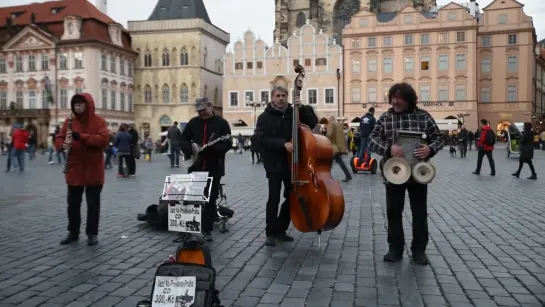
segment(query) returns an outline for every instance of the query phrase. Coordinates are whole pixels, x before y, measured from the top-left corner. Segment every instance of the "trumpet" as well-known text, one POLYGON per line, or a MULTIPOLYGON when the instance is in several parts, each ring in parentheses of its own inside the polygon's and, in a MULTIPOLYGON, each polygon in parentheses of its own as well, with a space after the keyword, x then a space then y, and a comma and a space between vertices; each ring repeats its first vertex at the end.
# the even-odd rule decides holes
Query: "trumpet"
MULTIPOLYGON (((67 149, 66 150, 66 156, 64 166, 63 173, 67 173, 68 171, 68 161, 71 147, 72 139, 70 139, 70 142, 67 149)), ((68 119, 67 135, 70 134, 71 136, 72 129, 73 115, 71 112, 68 119)))

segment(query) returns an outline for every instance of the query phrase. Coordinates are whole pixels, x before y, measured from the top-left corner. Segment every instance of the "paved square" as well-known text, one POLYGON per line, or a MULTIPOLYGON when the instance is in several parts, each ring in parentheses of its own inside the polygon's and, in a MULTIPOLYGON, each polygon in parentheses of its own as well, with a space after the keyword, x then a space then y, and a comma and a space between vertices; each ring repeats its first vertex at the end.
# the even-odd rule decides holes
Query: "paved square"
MULTIPOLYGON (((262 166, 251 164, 248 152, 242 155, 228 153, 225 182, 229 205, 237 212, 230 222, 230 232, 216 235, 213 244, 213 263, 218 272, 217 284, 224 306, 274 306, 291 307, 306 306, 430 306, 545 306, 545 193, 543 177, 536 181, 510 177, 518 164, 518 159, 507 159, 503 148, 495 152, 497 177, 490 177, 486 158, 481 176, 472 175, 476 160, 476 151, 469 152, 467 159, 450 158, 446 150, 433 160, 439 174, 430 186, 429 199, 430 242, 428 250, 431 266, 413 266, 407 253, 402 263, 395 265, 383 263, 381 258, 387 249, 384 188, 379 175, 357 174, 352 182, 342 183, 347 204, 344 220, 338 228, 322 235, 320 248, 315 234, 302 234, 294 230, 295 242, 279 244, 273 248, 263 246, 267 185, 262 166)), ((30 162, 26 173, 0 173, 0 306, 101 306, 136 306, 136 302, 150 294, 152 281, 157 265, 175 252, 176 245, 171 241, 177 234, 153 231, 135 217, 159 197, 165 175, 170 173, 166 157, 156 155, 153 162, 139 161, 136 179, 115 179, 115 171, 108 171, 103 197, 98 247, 87 247, 84 240, 74 246, 60 246, 59 242, 66 233, 66 191, 60 165, 47 165, 45 155, 30 162)), ((545 152, 535 151, 537 176, 545 176, 545 152)), ((410 245, 410 210, 406 210, 405 232, 410 245)), ((334 175, 341 180, 342 175, 338 166, 334 166, 334 175)), ((522 178, 530 176, 526 165, 522 178)), ((0 163, 5 166, 5 157, 0 157, 0 163)))

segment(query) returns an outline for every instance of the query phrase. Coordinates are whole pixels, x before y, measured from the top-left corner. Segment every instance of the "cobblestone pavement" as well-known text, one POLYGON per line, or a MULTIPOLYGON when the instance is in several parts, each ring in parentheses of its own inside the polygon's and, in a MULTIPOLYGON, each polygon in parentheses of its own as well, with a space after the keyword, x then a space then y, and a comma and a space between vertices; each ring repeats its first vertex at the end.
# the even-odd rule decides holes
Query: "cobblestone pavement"
MULTIPOLYGON (((472 175, 476 160, 476 152, 470 152, 467 159, 450 158, 446 150, 434 159, 439 175, 430 186, 429 198, 430 242, 428 249, 431 266, 413 266, 407 253, 399 265, 384 264, 381 257, 387 251, 384 188, 378 175, 358 174, 351 183, 342 183, 347 204, 344 220, 335 230, 322 234, 320 248, 315 234, 302 234, 294 230, 295 242, 282 243, 273 248, 264 246, 264 211, 267 194, 266 181, 262 167, 250 164, 248 155, 228 154, 228 176, 224 178, 229 204, 237 213, 230 223, 231 232, 216 235, 213 245, 213 262, 218 272, 217 284, 224 306, 367 306, 430 306, 545 306, 545 191, 542 178, 535 182, 511 177, 519 161, 505 158, 505 149, 495 151, 497 177, 489 177, 486 158, 481 176, 472 175)), ((137 215, 158 198, 164 178, 170 171, 165 156, 154 156, 154 162, 139 161, 136 179, 115 179, 115 172, 109 170, 104 191, 98 247, 87 247, 84 241, 72 246, 61 246, 57 243, 66 233, 65 186, 59 165, 47 165, 41 154, 24 173, 0 173, 0 307, 9 306, 131 306, 150 293, 152 281, 157 265, 175 252, 174 233, 153 231, 135 219, 137 215)), ((535 163, 539 175, 545 175, 545 152, 536 151, 535 163)), ((410 243, 410 210, 405 210, 406 241, 410 243)), ((338 166, 334 166, 334 174, 339 180, 342 176, 338 166)), ((5 157, 0 157, 0 164, 5 165, 5 157)))

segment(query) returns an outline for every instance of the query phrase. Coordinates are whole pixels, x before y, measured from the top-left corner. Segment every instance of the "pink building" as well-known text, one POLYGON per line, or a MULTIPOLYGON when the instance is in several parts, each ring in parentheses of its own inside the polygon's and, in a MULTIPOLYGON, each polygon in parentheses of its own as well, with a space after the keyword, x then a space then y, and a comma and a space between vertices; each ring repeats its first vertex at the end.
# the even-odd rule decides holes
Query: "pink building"
POLYGON ((270 92, 273 87, 281 85, 290 90, 289 101, 293 100, 293 84, 296 74, 293 67, 298 64, 304 65, 306 72, 306 77, 301 95, 303 103, 312 105, 319 117, 342 116, 342 108, 343 95, 340 77, 342 73, 342 47, 315 28, 308 22, 300 29, 299 33, 295 32, 287 41, 287 46, 281 45, 277 40, 272 47, 268 47, 263 40, 256 38, 253 32, 249 30, 244 34, 244 38, 235 42, 233 51, 226 54, 224 66, 223 104, 223 116, 233 125, 233 134, 251 135, 255 126, 255 120, 263 110, 264 105, 270 101, 270 92))

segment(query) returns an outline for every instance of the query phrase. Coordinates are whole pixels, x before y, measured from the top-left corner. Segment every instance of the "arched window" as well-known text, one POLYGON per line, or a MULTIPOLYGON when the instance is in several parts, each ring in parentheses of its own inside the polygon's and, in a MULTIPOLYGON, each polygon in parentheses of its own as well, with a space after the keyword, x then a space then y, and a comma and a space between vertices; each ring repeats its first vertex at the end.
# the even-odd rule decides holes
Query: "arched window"
POLYGON ((146 52, 144 56, 144 67, 151 67, 152 65, 152 56, 150 51, 148 50, 146 50, 146 52))
POLYGON ((152 90, 150 86, 148 85, 145 86, 144 95, 144 102, 147 103, 152 103, 152 90))
POLYGON ((183 103, 189 103, 189 90, 186 84, 185 83, 181 85, 180 92, 180 102, 183 103))
POLYGON ((303 12, 299 12, 297 16, 296 23, 297 27, 301 27, 306 24, 306 17, 304 13, 303 12))
POLYGON ((169 51, 165 48, 162 55, 162 66, 170 66, 170 60, 169 51))
POLYGON ((180 60, 180 65, 185 66, 189 65, 189 56, 186 48, 184 46, 181 51, 180 60))
POLYGON ((203 67, 206 68, 207 61, 208 51, 207 53, 207 49, 205 46, 203 56, 203 67))
POLYGON ((168 104, 170 101, 170 91, 168 85, 165 84, 162 89, 162 102, 166 104, 168 104))

